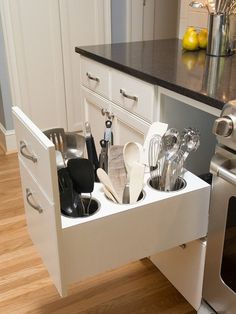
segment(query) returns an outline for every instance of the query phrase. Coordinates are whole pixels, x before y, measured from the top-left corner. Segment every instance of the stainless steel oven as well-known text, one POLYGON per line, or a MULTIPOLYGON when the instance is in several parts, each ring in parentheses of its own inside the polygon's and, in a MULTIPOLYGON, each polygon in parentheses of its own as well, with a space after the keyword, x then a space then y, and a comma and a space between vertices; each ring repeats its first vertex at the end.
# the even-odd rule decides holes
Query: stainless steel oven
POLYGON ((201 308, 198 313, 213 313, 236 314, 236 101, 232 101, 224 106, 220 117, 214 122, 213 131, 217 137, 218 142, 215 153, 211 162, 210 171, 213 175, 211 199, 209 217, 209 226, 207 240, 206 262, 205 267, 203 289, 203 299, 205 303, 201 308))

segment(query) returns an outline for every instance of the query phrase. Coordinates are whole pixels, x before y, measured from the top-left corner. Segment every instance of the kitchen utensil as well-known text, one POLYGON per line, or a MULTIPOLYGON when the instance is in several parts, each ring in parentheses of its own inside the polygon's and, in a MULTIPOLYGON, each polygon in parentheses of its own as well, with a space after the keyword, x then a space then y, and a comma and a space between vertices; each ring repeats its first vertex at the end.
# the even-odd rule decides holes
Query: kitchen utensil
POLYGON ((172 190, 176 185, 176 190, 177 189, 179 188, 176 184, 178 177, 180 177, 183 172, 184 163, 191 152, 196 151, 200 144, 200 135, 198 130, 197 129, 189 128, 185 128, 180 137, 181 141, 180 147, 174 159, 172 160, 170 174, 170 190, 172 190))
POLYGON ((94 141, 94 139, 91 132, 91 128, 89 122, 85 122, 85 139, 87 151, 88 158, 91 162, 93 165, 95 176, 95 180, 98 181, 96 173, 96 171, 99 167, 99 163, 98 158, 94 141))
POLYGON ((66 159, 76 158, 80 158, 83 157, 84 150, 85 144, 85 137, 80 134, 78 134, 74 132, 65 132, 66 145, 66 149, 65 153, 66 159))
POLYGON ((61 152, 57 150, 55 151, 56 155, 56 160, 57 170, 62 169, 60 168, 64 168, 66 167, 64 158, 63 157, 61 152))
POLYGON ((162 146, 162 150, 164 154, 164 162, 162 171, 161 176, 159 181, 160 187, 160 189, 166 191, 170 189, 170 175, 171 162, 173 159, 180 146, 180 137, 179 133, 177 129, 172 128, 168 130, 167 130, 165 134, 163 135, 161 144, 162 146))
POLYGON ((44 133, 53 143, 55 145, 55 149, 61 152, 63 157, 64 158, 65 158, 66 150, 67 150, 67 146, 65 132, 63 128, 55 128, 53 129, 45 130, 44 133))
POLYGON ((121 203, 121 201, 113 186, 111 181, 109 177, 105 171, 101 168, 98 168, 97 171, 97 175, 100 181, 105 187, 113 196, 120 205, 121 203))
POLYGON ((168 125, 169 124, 158 122, 154 122, 149 128, 143 146, 143 158, 142 162, 146 165, 149 165, 149 153, 150 141, 154 135, 156 135, 163 136, 166 131, 167 131, 168 125))
POLYGON ((138 199, 143 187, 144 179, 144 173, 145 167, 143 164, 136 162, 135 162, 131 168, 129 186, 129 196, 130 200, 129 202, 130 204, 134 204, 138 199))
POLYGON ((121 145, 112 145, 114 146, 110 146, 109 150, 108 161, 108 169, 109 177, 120 199, 122 199, 123 191, 124 191, 124 187, 126 183, 126 176, 127 178, 126 171, 123 156, 123 146, 121 145))
MULTIPOLYGON (((63 158, 65 162, 66 163, 68 159, 81 157, 83 156, 85 141, 84 136, 81 135, 73 132, 65 132, 63 128, 53 128, 55 129, 51 129, 44 131, 44 134, 52 141, 55 146, 55 149, 60 152, 61 152, 63 158)), ((60 158, 59 156, 58 154, 58 158, 60 158)))
POLYGON ((62 168, 58 170, 58 179, 59 187, 60 201, 61 211, 64 215, 72 217, 77 217, 81 216, 81 212, 80 212, 82 207, 81 205, 81 201, 78 195, 74 190, 73 187, 73 183, 71 178, 68 172, 67 168, 62 168))
POLYGON ((108 141, 107 141, 103 139, 104 140, 100 140, 101 150, 101 152, 99 156, 99 168, 102 168, 107 174, 108 172, 108 141))
MULTIPOLYGON (((89 213, 89 208, 92 197, 92 192, 94 188, 94 184, 95 178, 94 169, 92 163, 87 159, 82 158, 79 158, 75 159, 71 159, 69 160, 67 165, 68 171, 72 179, 75 191, 81 195, 81 193, 90 193, 90 200, 86 209, 85 214, 86 215, 90 214, 89 213)), ((83 205, 83 200, 81 197, 81 199, 83 205)))
POLYGON ((149 152, 148 157, 149 163, 150 175, 153 187, 157 186, 158 182, 159 173, 160 169, 160 162, 158 162, 159 154, 161 147, 161 136, 158 134, 154 134, 150 140, 149 143, 149 152))
POLYGON ((127 177, 129 178, 130 172, 132 167, 135 162, 140 162, 140 158, 142 153, 142 145, 136 142, 129 142, 124 145, 123 152, 124 161, 127 173, 127 177))
POLYGON ((194 8, 206 8, 208 11, 208 13, 212 13, 210 11, 210 9, 207 2, 206 4, 201 2, 195 1, 193 1, 189 3, 190 6, 194 8))
POLYGON ((113 137, 112 126, 112 122, 111 120, 107 120, 105 123, 106 128, 105 129, 104 136, 104 140, 108 142, 109 144, 113 145, 113 137))
POLYGON ((114 197, 112 193, 103 185, 103 189, 104 193, 108 199, 112 200, 114 203, 117 203, 117 201, 114 197))
POLYGON ((127 180, 124 189, 123 193, 122 202, 126 204, 130 202, 129 189, 129 184, 131 168, 132 168, 135 162, 140 162, 140 158, 142 153, 142 145, 136 142, 129 142, 125 144, 123 150, 123 156, 126 169, 127 173, 127 180))

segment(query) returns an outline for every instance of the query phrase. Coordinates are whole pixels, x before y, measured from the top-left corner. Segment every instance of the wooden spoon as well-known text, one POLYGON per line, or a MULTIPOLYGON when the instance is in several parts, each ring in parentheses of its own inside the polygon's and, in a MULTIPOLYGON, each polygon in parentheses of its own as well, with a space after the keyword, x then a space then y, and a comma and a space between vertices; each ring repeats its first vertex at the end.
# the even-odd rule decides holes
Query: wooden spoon
POLYGON ((113 186, 113 185, 109 177, 105 171, 101 168, 98 168, 97 171, 97 175, 100 181, 105 187, 113 196, 117 201, 120 205, 121 203, 121 201, 113 186))

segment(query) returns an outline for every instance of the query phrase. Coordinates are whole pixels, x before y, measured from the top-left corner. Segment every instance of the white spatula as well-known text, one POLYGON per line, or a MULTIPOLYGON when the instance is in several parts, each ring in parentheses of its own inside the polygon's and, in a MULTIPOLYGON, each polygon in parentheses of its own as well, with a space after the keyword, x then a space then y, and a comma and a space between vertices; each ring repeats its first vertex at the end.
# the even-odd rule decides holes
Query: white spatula
POLYGON ((148 157, 149 147, 150 141, 153 136, 153 135, 157 134, 158 135, 163 136, 166 131, 167 131, 168 125, 169 124, 158 122, 154 122, 150 127, 146 136, 143 147, 143 158, 142 163, 145 163, 143 164, 148 165, 148 157))
POLYGON ((130 191, 130 204, 134 204, 138 199, 141 192, 143 188, 144 178, 144 174, 145 166, 142 164, 137 162, 135 163, 134 163, 131 169, 130 174, 129 193, 130 191))

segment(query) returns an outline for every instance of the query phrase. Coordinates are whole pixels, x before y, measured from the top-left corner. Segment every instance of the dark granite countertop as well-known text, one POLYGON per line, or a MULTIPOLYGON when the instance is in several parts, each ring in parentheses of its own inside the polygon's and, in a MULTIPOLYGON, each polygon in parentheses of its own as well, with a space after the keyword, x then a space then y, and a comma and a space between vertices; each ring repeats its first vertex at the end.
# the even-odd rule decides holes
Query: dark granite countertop
POLYGON ((228 57, 212 57, 206 56, 205 51, 201 50, 194 52, 183 52, 181 45, 181 40, 175 39, 169 39, 167 40, 160 40, 139 42, 111 44, 103 45, 80 47, 75 48, 76 52, 87 57, 146 81, 166 88, 219 109, 228 101, 236 98, 236 55, 228 57))

